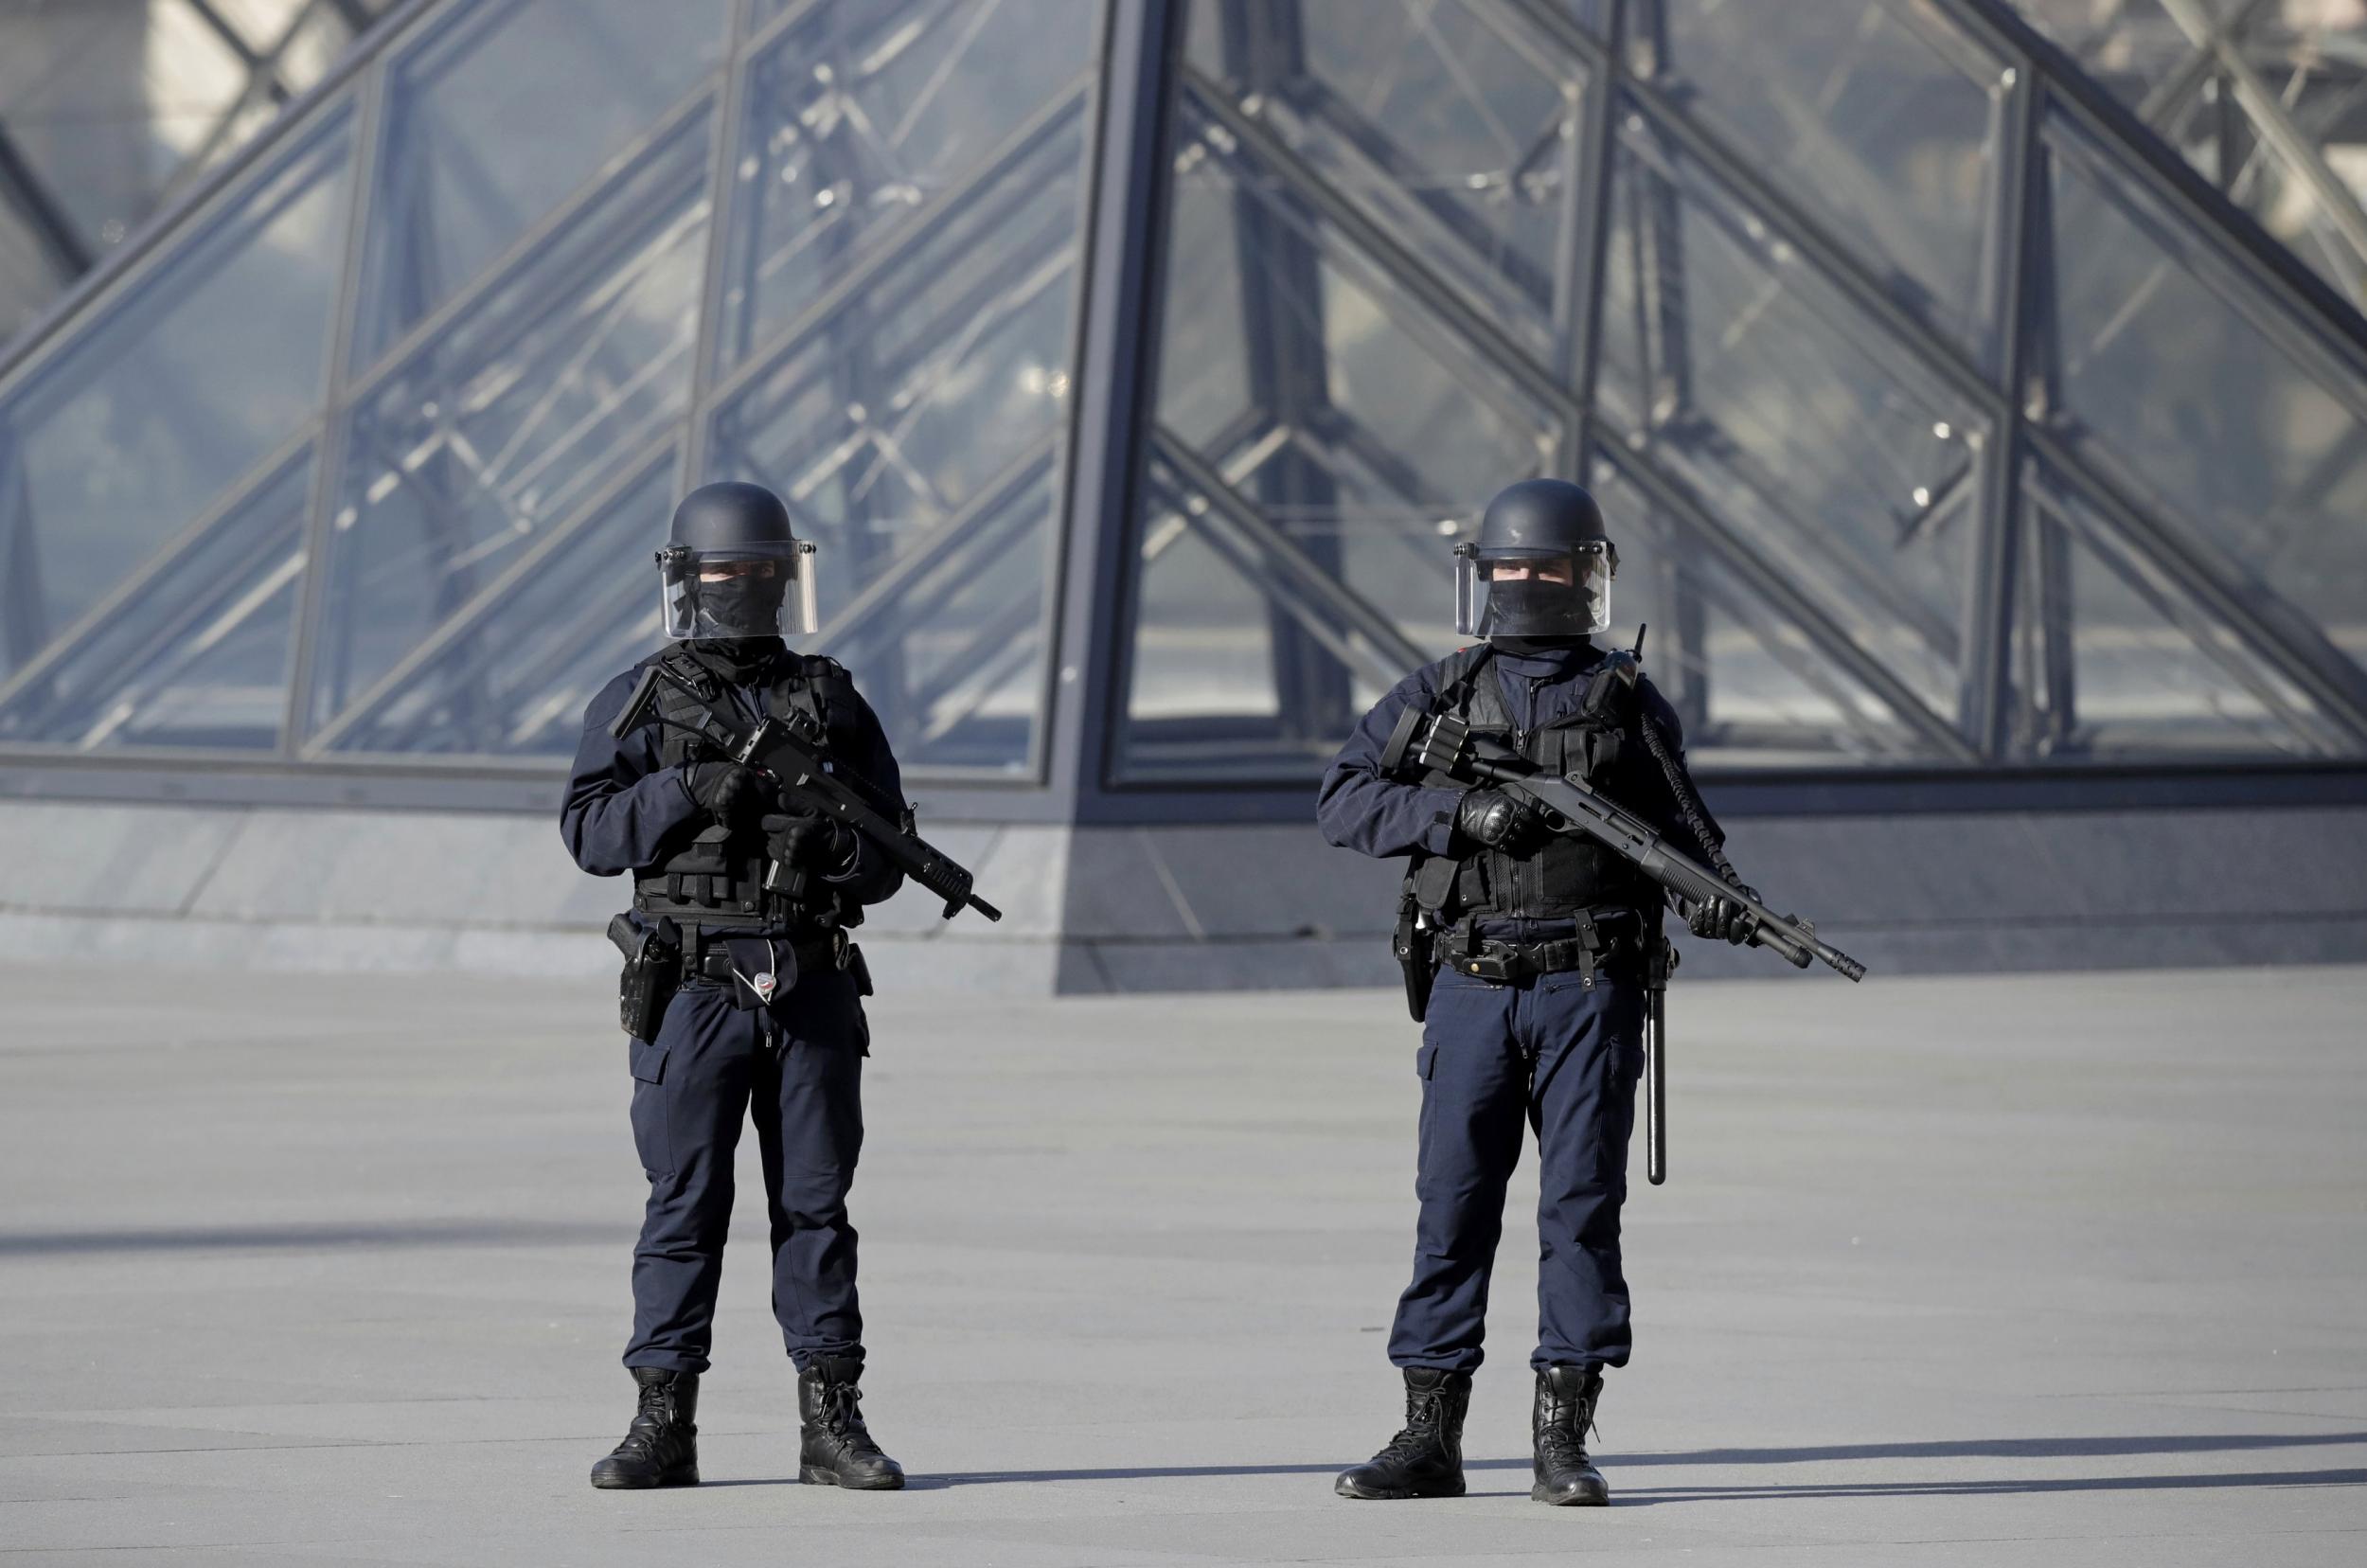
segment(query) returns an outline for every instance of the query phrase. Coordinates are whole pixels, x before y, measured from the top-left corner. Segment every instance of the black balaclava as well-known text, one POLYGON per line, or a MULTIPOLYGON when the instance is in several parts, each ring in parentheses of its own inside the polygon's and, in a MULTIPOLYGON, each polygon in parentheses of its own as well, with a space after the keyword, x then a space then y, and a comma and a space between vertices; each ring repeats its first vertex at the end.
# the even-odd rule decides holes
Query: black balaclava
POLYGON ((717 580, 700 580, 694 588, 694 606, 703 628, 715 638, 729 639, 735 634, 756 636, 777 634, 780 611, 790 586, 788 578, 749 572, 717 580))
POLYGON ((1586 586, 1538 579, 1490 582, 1487 590, 1489 608, 1501 624, 1522 629, 1518 634, 1532 639, 1571 639, 1588 635, 1594 617, 1594 596, 1586 586))

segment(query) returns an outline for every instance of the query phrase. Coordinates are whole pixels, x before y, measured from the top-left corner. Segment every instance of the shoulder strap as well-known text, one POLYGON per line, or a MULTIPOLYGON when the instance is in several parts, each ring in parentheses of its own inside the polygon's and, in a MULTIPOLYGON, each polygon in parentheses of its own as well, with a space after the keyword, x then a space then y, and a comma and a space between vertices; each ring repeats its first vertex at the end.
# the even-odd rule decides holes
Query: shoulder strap
POLYGON ((1493 646, 1483 642, 1460 650, 1441 663, 1433 712, 1449 713, 1481 729, 1507 728, 1511 721, 1498 682, 1484 677, 1492 669, 1493 646))

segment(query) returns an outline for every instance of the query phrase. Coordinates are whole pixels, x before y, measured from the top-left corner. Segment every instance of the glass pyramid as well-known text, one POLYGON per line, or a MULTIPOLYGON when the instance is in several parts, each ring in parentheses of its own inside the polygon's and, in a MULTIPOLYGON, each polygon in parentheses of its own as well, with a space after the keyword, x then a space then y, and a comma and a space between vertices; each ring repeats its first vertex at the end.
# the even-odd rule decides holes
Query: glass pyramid
POLYGON ((2250 35, 2184 36, 2185 0, 2120 7, 2109 37, 2037 0, 1791 0, 1783 28, 1744 27, 1735 0, 432 0, 366 41, 359 65, 230 159, 202 200, 0 367, 0 769, 174 762, 328 779, 375 768, 448 776, 456 802, 489 779, 556 778, 591 690, 654 644, 650 550, 690 483, 749 476, 778 490, 823 552, 823 648, 851 664, 919 786, 982 818, 1092 811, 1108 820, 1292 811, 1362 707, 1413 665, 1450 650, 1449 552, 1502 484, 1546 472, 1593 482, 1625 546, 1616 614, 1653 626, 1646 654, 1704 769, 1788 775, 2354 765, 2367 754, 2367 323, 2346 294, 2350 218, 2300 151, 2339 137, 2327 92, 2289 93, 2284 123, 2255 101, 2250 35), (2224 91, 2251 127, 2232 149, 2199 148, 2198 104, 2224 91))

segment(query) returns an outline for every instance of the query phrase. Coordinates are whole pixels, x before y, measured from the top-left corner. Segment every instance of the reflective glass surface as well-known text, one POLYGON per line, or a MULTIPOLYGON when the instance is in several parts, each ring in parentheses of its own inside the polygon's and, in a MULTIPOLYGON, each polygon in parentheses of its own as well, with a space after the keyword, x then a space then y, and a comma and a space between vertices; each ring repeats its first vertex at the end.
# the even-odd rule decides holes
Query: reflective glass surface
POLYGON ((1444 285, 1463 293, 1546 364, 1572 347, 1572 268, 1557 255, 1573 226, 1584 71, 1575 62, 1497 5, 1427 1, 1304 0, 1293 25, 1259 26, 1251 12, 1202 0, 1191 14, 1199 58, 1219 98, 1238 103, 1336 191, 1357 204, 1444 285))
POLYGON ((764 483, 787 498, 801 535, 815 539, 823 627, 809 646, 847 661, 902 756, 914 763, 1013 774, 1028 770, 1044 704, 1043 635, 1059 447, 1067 426, 1085 128, 1081 98, 1064 98, 1043 131, 991 151, 921 210, 922 222, 843 231, 865 248, 842 258, 845 281, 829 313, 793 329, 728 397, 713 426, 709 472, 764 483))
POLYGON ((0 739, 58 743, 85 751, 126 745, 183 745, 220 749, 268 749, 277 744, 284 722, 296 591, 305 563, 302 533, 312 464, 301 457, 290 463, 218 521, 145 562, 141 579, 109 599, 85 628, 23 681, 0 691, 0 739))
POLYGON ((2020 10, 2234 203, 2355 304, 2367 306, 2367 141, 2359 117, 2367 102, 2367 8, 2350 0, 2017 0, 2020 10))
MULTIPOLYGON (((1130 230, 1095 266, 1121 278, 1155 238, 1153 333, 1131 511, 1068 525, 1108 530, 1126 574, 1118 648, 1063 650, 1062 666, 1110 658, 1119 733, 1081 738, 1121 783, 1308 785, 1363 708, 1407 669, 1451 650, 1451 550, 1499 487, 1544 472, 1591 477, 1624 547, 1614 637, 1651 622, 1646 659, 1705 766, 1759 770, 2349 760, 2367 752, 2367 375, 2351 323, 2229 248, 2219 205, 2154 179, 2136 147, 2047 120, 2025 171, 1998 167, 2015 95, 1960 0, 1799 0, 1776 26, 1738 0, 1629 5, 1618 60, 1585 63, 1612 9, 1599 0, 1188 0, 1158 189, 1115 197, 1130 230), (2036 180, 2031 272, 2008 289, 2002 203, 2023 171, 2036 180), (1999 385, 2009 325, 2029 354, 2027 384, 1999 385), (2004 490, 1985 478, 2004 441, 2034 467, 2004 490)), ((1050 636, 1071 478, 1117 421, 1076 407, 1085 224, 1098 137, 1127 147, 1129 94, 1095 95, 1110 0, 434 0, 361 61, 350 98, 379 107, 371 174, 355 185, 355 115, 335 99, 274 128, 254 168, 0 381, 0 748, 274 750, 280 758, 557 758, 593 688, 655 642, 649 553, 684 482, 748 476, 775 488, 821 548, 822 649, 849 663, 917 776, 1036 780, 1056 686, 1050 636), (343 255, 358 190, 367 194, 361 256, 343 255)), ((2191 37, 2192 0, 2023 3, 2225 192, 2338 281, 2358 247, 2320 181, 2367 88, 2327 10, 2207 0, 2230 49, 2191 37), (2243 64, 2278 83, 2277 115, 2230 96, 2243 64)), ((308 0, 215 0, 221 27, 277 48, 283 81, 329 66, 341 35, 308 0)), ((242 134, 267 108, 206 96, 207 123, 242 134)), ((0 267, 23 272, 23 225, 0 228, 0 267)), ((0 60, 0 124, 26 75, 0 60)))
POLYGON ((583 710, 596 691, 659 644, 657 595, 649 555, 671 502, 674 454, 669 452, 601 508, 522 548, 488 592, 436 629, 410 677, 340 730, 332 743, 337 751, 569 757, 579 739, 583 710))
POLYGON ((1718 540, 1654 502, 1611 462, 1597 462, 1590 483, 1621 540, 1621 566, 1613 589, 1613 606, 1621 627, 1646 626, 1644 668, 1679 714, 1688 757, 1695 767, 1828 767, 1913 760, 1929 749, 1892 705, 1849 674, 1812 631, 1751 587, 1718 540))
MULTIPOLYGON (((1419 262, 1371 254, 1317 209, 1305 184, 1311 174, 1260 157, 1219 119, 1213 82, 1181 99, 1156 451, 1158 457, 1132 553, 1138 574, 1119 770, 1125 779, 1307 778, 1366 705, 1412 665, 1453 648, 1450 547, 1495 487, 1540 470, 1562 426, 1517 386, 1514 368, 1457 335, 1427 302, 1419 262)), ((1438 92, 1472 89, 1444 72, 1429 79, 1438 92)), ((1524 81, 1533 67, 1506 55, 1500 63, 1524 81)))
POLYGON ((2027 484, 2013 660, 2018 699, 2016 745, 2037 760, 2180 756, 2203 761, 2265 754, 2299 758, 2357 754, 2357 742, 2301 689, 2164 570, 2061 484, 2048 481, 2034 468, 2027 484))
POLYGON ((870 261, 874 251, 904 227, 962 222, 966 207, 1058 138, 1067 137, 1065 163, 1077 159, 1072 133, 1087 93, 1098 9, 1090 0, 941 0, 932 4, 822 5, 792 23, 750 69, 735 200, 737 220, 722 297, 721 364, 735 364, 870 261))
POLYGON ((2167 536, 2200 549, 2206 571, 2256 599, 2266 614, 2305 621, 2355 663, 2367 657, 2367 377, 2219 260, 2203 238, 2132 185, 2113 178, 2092 145, 2065 126, 2048 134, 2054 151, 2058 341, 2052 355, 2061 403, 2056 422, 2066 439, 2156 518, 2167 536))
POLYGON ((1958 677, 1959 613, 1969 567, 1964 521, 1976 495, 1979 451, 1988 435, 1976 416, 1784 246, 1771 241, 1746 204, 1642 129, 1624 132, 1613 172, 1600 395, 1620 439, 1685 482, 1720 522, 1735 549, 1747 549, 1815 600, 1860 650, 1895 672, 1934 714, 1953 715, 1958 677))
POLYGON ((389 0, 49 0, 0 6, 0 344, 32 322, 74 282, 258 133, 281 118, 291 99, 315 84, 343 58, 356 34, 389 0))
POLYGON ((0 396, 0 559, 8 562, 8 587, 0 596, 0 672, 16 668, 48 638, 63 632, 151 553, 223 501, 235 484, 314 417, 322 396, 329 315, 347 228, 351 138, 348 115, 336 111, 248 182, 172 260, 124 288, 69 344, 0 396))
MULTIPOLYGON (((510 560, 596 498, 603 483, 672 429, 686 408, 705 245, 708 125, 696 116, 617 173, 590 206, 360 401, 350 419, 341 493, 329 530, 325 604, 310 711, 318 726, 362 697, 414 646, 491 584, 510 560)), ((617 570, 639 576, 628 556, 617 570)))
POLYGON ((455 7, 390 72, 378 194, 358 349, 365 363, 615 160, 632 156, 656 129, 662 114, 717 71, 726 44, 729 0, 474 0, 455 7))
POLYGON ((1767 26, 1765 7, 1754 0, 1670 0, 1656 38, 1643 19, 1634 24, 1639 67, 1682 98, 1686 111, 1748 155, 1753 168, 1850 245, 1905 306, 1979 351, 1990 348, 1995 302, 1982 285, 1995 206, 1987 199, 2002 113, 2003 67, 1963 34, 1934 0, 1785 0, 1781 26, 1767 26))

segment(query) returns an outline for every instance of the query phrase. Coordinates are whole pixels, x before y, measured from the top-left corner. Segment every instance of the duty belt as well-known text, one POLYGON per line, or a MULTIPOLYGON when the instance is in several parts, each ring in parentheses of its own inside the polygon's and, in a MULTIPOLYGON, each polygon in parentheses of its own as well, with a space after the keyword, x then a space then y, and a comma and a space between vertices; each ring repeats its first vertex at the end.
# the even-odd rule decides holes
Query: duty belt
MULTIPOLYGON (((828 936, 806 941, 775 942, 777 948, 793 955, 796 974, 846 968, 850 944, 843 929, 828 936)), ((695 955, 685 953, 683 969, 685 981, 701 979, 730 987, 736 977, 731 955, 722 939, 731 934, 721 930, 706 932, 704 948, 695 955)))
POLYGON ((1545 975, 1578 971, 1585 988, 1593 987, 1598 964, 1630 945, 1625 938, 1603 934, 1591 914, 1577 916, 1578 932, 1571 937, 1528 943, 1479 936, 1473 929, 1444 953, 1445 964, 1465 974, 1496 984, 1518 984, 1545 975))

